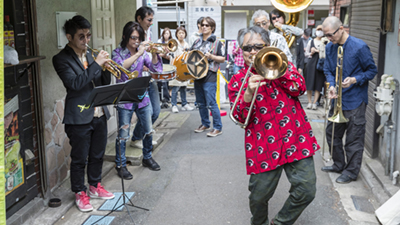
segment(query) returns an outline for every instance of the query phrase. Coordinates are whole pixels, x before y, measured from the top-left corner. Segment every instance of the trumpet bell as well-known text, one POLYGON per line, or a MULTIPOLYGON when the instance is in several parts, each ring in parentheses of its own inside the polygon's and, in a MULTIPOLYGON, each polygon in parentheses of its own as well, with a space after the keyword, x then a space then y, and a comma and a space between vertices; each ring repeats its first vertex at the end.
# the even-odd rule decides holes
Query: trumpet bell
POLYGON ((254 61, 254 66, 258 74, 269 80, 273 80, 279 78, 285 74, 288 66, 288 60, 286 55, 283 51, 276 47, 265 47, 256 54, 254 61))

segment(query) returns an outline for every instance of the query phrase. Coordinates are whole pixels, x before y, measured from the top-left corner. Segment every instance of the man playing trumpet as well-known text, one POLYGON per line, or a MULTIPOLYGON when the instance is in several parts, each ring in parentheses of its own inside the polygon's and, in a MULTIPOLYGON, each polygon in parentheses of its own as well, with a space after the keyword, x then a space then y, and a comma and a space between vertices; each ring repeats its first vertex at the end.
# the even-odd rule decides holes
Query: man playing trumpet
POLYGON ((285 74, 274 80, 268 80, 257 74, 255 68, 249 68, 252 63, 250 57, 254 56, 262 49, 270 44, 269 32, 258 26, 243 29, 238 38, 239 44, 242 48, 246 66, 231 78, 228 88, 231 107, 239 95, 237 107, 233 108, 233 115, 239 122, 244 123, 248 114, 252 97, 256 98, 254 106, 250 116, 250 121, 245 130, 245 146, 247 175, 250 175, 249 188, 250 192, 249 201, 252 215, 251 224, 258 225, 268 224, 268 201, 272 197, 277 186, 282 172, 284 170, 291 185, 290 194, 283 207, 275 217, 271 220, 271 224, 293 224, 302 212, 315 197, 316 187, 316 179, 313 156, 319 148, 307 117, 298 99, 306 90, 304 78, 298 72, 291 62, 288 62, 288 66, 285 74), (253 74, 247 80, 243 80, 248 69, 253 74), (243 82, 248 82, 244 84, 245 91, 239 94, 239 90, 243 82), (254 90, 260 85, 257 94, 254 90))
POLYGON ((82 109, 95 86, 100 86, 110 84, 111 80, 111 76, 109 71, 102 71, 102 65, 107 67, 110 60, 106 51, 101 50, 94 60, 86 45, 90 42, 91 34, 90 30, 91 24, 83 17, 78 15, 65 22, 64 28, 68 42, 64 49, 53 57, 53 64, 56 71, 63 83, 67 91, 65 102, 64 117, 65 131, 70 141, 71 149, 70 178, 72 191, 75 192, 76 204, 79 210, 84 212, 94 210, 89 201, 90 197, 95 198, 110 199, 114 198, 114 194, 105 190, 101 183, 101 177, 103 161, 107 140, 107 121, 111 115, 106 107, 98 107, 82 110, 82 109), (89 191, 87 196, 87 188, 85 185, 85 166, 89 185, 89 191))

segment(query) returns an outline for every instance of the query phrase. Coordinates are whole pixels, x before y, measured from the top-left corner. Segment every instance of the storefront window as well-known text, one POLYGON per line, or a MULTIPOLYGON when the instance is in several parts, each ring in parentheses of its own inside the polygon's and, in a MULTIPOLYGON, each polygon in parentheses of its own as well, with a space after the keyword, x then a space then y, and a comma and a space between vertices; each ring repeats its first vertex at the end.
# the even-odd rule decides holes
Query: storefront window
POLYGON ((340 18, 342 22, 344 27, 349 27, 349 21, 350 17, 349 19, 350 11, 350 6, 341 6, 340 11, 340 18))

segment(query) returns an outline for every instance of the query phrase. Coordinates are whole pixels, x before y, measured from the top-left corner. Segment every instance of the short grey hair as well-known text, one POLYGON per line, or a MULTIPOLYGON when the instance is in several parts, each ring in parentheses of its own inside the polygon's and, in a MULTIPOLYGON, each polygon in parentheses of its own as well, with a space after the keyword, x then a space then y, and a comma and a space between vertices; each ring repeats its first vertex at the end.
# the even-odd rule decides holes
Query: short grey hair
POLYGON ((342 23, 338 17, 332 16, 327 17, 324 21, 322 25, 324 27, 322 28, 330 27, 334 29, 336 29, 340 27, 341 25, 342 27, 342 23))
POLYGON ((268 13, 264 10, 259 9, 259 10, 256 11, 253 15, 251 19, 251 25, 254 26, 255 26, 254 21, 257 17, 258 18, 262 16, 265 16, 269 22, 270 20, 270 18, 268 13))
POLYGON ((269 32, 259 26, 253 26, 249 28, 244 28, 240 30, 239 31, 238 38, 239 46, 242 47, 243 45, 244 40, 244 36, 247 34, 251 34, 251 36, 250 38, 252 38, 252 36, 256 34, 260 35, 265 44, 270 45, 270 43, 269 32))

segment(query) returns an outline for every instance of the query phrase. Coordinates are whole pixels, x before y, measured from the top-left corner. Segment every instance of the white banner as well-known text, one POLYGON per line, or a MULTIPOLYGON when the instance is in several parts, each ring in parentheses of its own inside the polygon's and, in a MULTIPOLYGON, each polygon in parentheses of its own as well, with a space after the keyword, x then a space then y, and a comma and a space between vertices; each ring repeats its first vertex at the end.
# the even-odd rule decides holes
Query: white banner
POLYGON ((216 25, 216 29, 214 33, 218 38, 221 38, 221 7, 219 6, 193 6, 189 7, 189 22, 190 20, 188 32, 188 37, 190 37, 193 33, 198 31, 197 22, 197 20, 201 17, 205 17, 209 16, 210 17, 215 21, 216 25))

